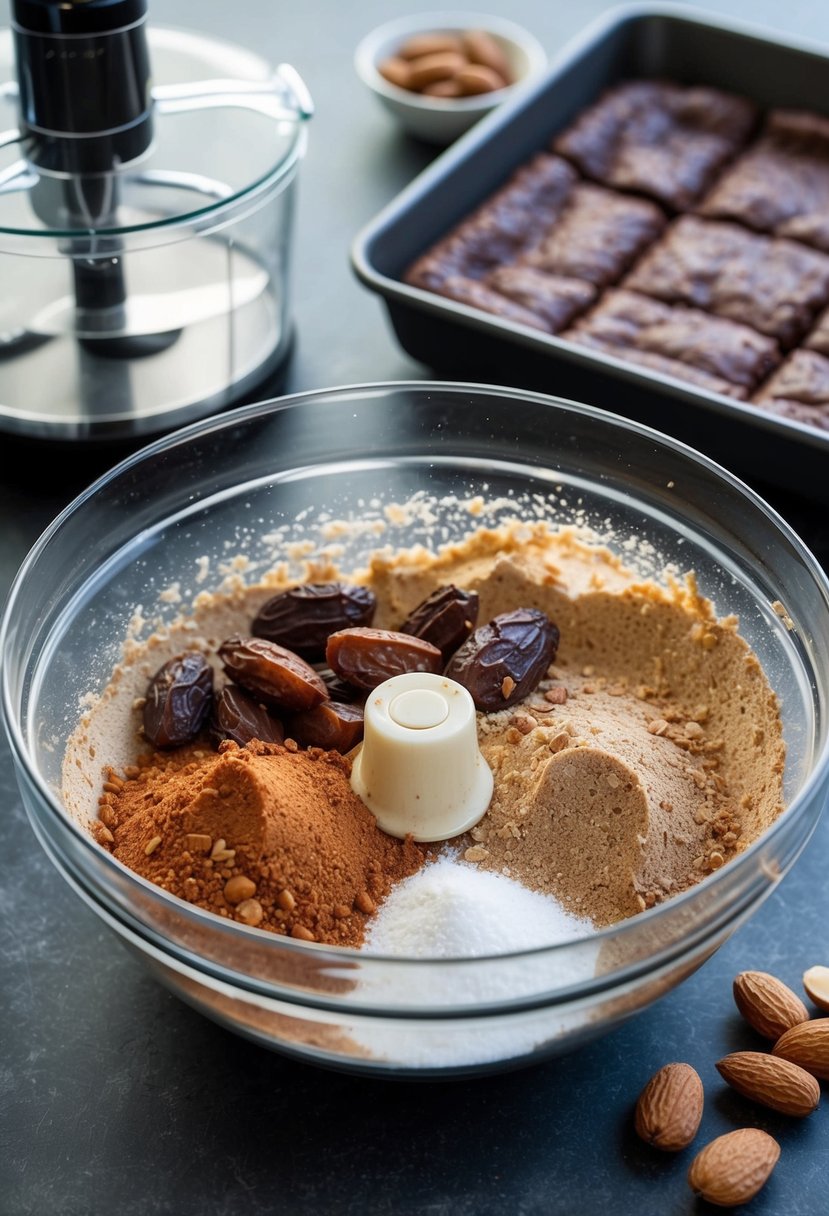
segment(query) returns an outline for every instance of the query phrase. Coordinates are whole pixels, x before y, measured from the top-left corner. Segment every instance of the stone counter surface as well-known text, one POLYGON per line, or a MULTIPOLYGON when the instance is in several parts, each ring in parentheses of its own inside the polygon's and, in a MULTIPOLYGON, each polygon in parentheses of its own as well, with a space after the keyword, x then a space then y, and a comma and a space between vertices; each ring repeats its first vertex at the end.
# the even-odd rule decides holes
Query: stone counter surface
MULTIPOLYGON (((266 1216, 346 1216, 485 1216, 491 1214, 684 1216, 716 1210, 694 1200, 684 1178, 692 1153, 656 1157, 632 1133, 631 1112, 639 1090, 658 1066, 684 1059, 699 1069, 708 1099, 697 1144, 751 1121, 779 1138, 783 1154, 771 1182, 746 1211, 755 1216, 817 1216, 826 1211, 829 1108, 801 1123, 748 1104, 721 1082, 713 1063, 729 1051, 759 1046, 732 1005, 731 982, 740 969, 768 969, 799 990, 804 968, 829 961, 829 818, 825 817, 797 866, 755 916, 694 977, 632 1021, 572 1054, 523 1071, 452 1083, 398 1083, 347 1077, 269 1053, 211 1023, 162 989, 58 876, 34 836, 21 805, 6 739, 0 741, 0 784, 7 832, 0 873, 0 1216, 266 1216)), ((352 51, 363 34, 383 20, 415 9, 401 0, 362 0, 359 5, 320 0, 292 6, 245 0, 232 7, 209 0, 198 6, 199 27, 296 66, 317 103, 307 158, 301 169, 293 277, 297 342, 288 370, 256 396, 355 382, 430 376, 396 345, 381 302, 357 284, 347 260, 351 239, 436 153, 402 135, 353 74, 352 51)), ((124 452, 67 450, 62 475, 45 483, 38 447, 1 437, 0 450, 0 598, 37 535, 76 493, 124 452)), ((707 9, 829 43, 829 8, 809 0, 726 0, 707 9)), ((517 0, 491 9, 528 26, 551 53, 609 5, 597 0, 568 5, 517 0)), ((829 566, 826 510, 758 482, 756 486, 829 566)), ((193 27, 197 9, 183 0, 155 0, 150 15, 157 24, 193 27)), ((738 471, 752 482, 749 435, 738 471)), ((8 4, 1 0, 0 26, 9 25, 8 4)))

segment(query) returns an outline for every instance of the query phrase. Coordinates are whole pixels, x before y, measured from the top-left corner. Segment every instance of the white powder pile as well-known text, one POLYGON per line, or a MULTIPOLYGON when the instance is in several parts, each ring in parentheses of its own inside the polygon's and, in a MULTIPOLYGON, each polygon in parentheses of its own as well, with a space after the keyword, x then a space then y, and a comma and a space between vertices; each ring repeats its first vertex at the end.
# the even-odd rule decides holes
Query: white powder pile
POLYGON ((552 945, 590 935, 594 931, 590 922, 572 917, 553 898, 528 889, 506 876, 481 870, 445 854, 395 886, 371 924, 364 947, 371 952, 413 958, 462 958, 503 954, 552 945))
POLYGON ((481 870, 450 855, 443 855, 395 887, 373 920, 364 947, 367 952, 421 961, 397 964, 384 960, 379 968, 369 968, 357 982, 357 992, 368 1005, 391 1006, 399 1011, 396 1019, 357 1018, 347 1033, 377 1057, 401 1066, 436 1070, 498 1061, 531 1053, 585 1020, 584 1010, 546 1007, 495 1017, 477 1015, 482 1006, 537 996, 592 977, 595 972, 599 944, 585 941, 574 953, 485 958, 556 945, 595 935, 592 924, 571 917, 552 897, 533 892, 506 876, 481 870), (470 1016, 445 1019, 407 1018, 408 1009, 467 1009, 470 1016), (467 958, 467 964, 440 961, 467 958))

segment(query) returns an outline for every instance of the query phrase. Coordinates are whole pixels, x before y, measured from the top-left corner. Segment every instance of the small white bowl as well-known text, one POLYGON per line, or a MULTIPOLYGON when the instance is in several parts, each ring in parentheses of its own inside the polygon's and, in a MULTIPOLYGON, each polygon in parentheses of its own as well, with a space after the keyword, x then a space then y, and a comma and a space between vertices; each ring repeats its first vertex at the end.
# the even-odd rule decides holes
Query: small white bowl
POLYGON ((447 145, 512 94, 513 90, 536 76, 547 65, 547 54, 537 39, 521 26, 500 17, 474 13, 435 12, 408 15, 377 27, 363 38, 355 51, 355 67, 359 76, 408 133, 430 143, 447 145), (472 30, 485 30, 498 42, 508 59, 514 79, 510 85, 497 91, 455 99, 442 99, 421 95, 391 84, 378 72, 378 65, 391 56, 411 35, 429 33, 459 33, 472 30))

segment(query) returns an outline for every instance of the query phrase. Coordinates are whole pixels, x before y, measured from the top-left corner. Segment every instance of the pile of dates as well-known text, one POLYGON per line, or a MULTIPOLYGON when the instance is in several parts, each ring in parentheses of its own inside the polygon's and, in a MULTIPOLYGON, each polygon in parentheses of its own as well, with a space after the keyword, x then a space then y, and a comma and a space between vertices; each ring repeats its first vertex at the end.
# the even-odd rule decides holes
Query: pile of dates
POLYGON ((513 706, 535 688, 556 656, 560 631, 542 611, 526 607, 503 613, 478 628, 479 596, 450 585, 438 589, 413 610, 397 631, 371 628, 376 605, 375 595, 366 587, 337 582, 298 585, 266 601, 252 623, 250 635, 229 636, 217 650, 227 681, 219 690, 214 687, 214 668, 200 651, 188 651, 166 662, 150 680, 143 709, 144 735, 156 748, 167 749, 191 742, 206 728, 217 745, 227 738, 243 745, 254 739, 280 743, 288 736, 302 746, 347 752, 362 739, 363 704, 368 693, 389 678, 408 672, 441 673, 468 688, 478 711, 492 712, 513 706))

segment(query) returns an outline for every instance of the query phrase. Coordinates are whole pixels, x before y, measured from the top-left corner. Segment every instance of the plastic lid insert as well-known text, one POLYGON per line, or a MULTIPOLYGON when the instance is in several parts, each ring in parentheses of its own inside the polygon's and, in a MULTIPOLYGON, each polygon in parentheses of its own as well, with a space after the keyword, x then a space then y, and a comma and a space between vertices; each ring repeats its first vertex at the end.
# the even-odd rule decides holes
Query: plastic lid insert
POLYGON ((427 842, 452 838, 472 828, 484 814, 492 797, 493 775, 478 749, 475 706, 467 689, 455 681, 433 673, 407 673, 383 682, 366 700, 364 741, 352 767, 351 786, 373 812, 382 831, 399 838, 411 835, 416 841, 427 842))

